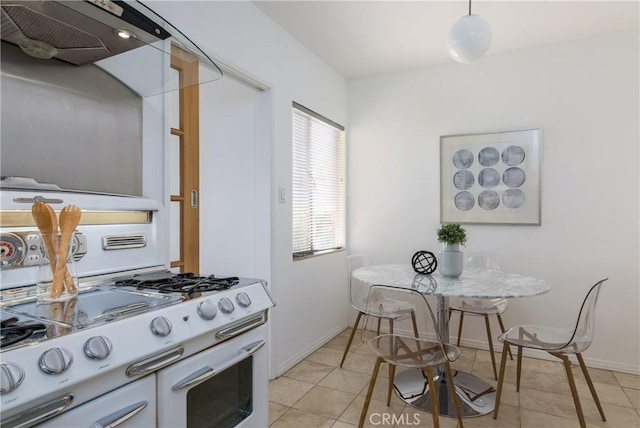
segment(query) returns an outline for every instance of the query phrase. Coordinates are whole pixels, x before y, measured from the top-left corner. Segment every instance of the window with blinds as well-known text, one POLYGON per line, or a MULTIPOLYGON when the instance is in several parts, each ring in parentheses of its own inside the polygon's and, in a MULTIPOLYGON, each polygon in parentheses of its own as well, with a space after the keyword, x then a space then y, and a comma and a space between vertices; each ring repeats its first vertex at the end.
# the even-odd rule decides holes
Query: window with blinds
POLYGON ((302 258, 344 248, 345 242, 344 140, 344 127, 296 103, 293 103, 293 176, 292 193, 293 227, 293 258, 302 258))

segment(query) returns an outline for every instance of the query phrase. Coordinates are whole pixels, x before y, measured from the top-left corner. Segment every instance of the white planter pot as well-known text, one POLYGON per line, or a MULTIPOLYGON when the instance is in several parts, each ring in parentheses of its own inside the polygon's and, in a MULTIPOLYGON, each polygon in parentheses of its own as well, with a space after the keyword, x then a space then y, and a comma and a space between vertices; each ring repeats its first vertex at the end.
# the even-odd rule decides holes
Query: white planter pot
POLYGON ((453 277, 457 277, 463 273, 463 252, 459 250, 459 244, 444 244, 443 249, 440 253, 440 259, 438 264, 440 273, 444 276, 453 277))

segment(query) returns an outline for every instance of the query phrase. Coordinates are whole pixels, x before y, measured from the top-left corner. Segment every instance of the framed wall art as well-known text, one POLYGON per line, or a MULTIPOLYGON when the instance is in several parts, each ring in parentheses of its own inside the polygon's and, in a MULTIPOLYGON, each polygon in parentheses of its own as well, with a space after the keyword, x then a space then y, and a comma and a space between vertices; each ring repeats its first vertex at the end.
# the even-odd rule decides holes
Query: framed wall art
POLYGON ((541 160, 540 145, 540 129, 523 130, 478 134, 440 136, 441 200, 441 222, 499 224, 519 224, 540 225, 540 164, 541 160))

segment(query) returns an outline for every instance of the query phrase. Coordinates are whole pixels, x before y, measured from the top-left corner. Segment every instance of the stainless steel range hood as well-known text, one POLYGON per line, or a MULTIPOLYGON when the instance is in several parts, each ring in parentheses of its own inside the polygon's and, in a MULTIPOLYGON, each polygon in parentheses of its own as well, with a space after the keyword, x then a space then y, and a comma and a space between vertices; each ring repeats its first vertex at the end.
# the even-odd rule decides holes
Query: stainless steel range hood
POLYGON ((181 32, 145 5, 137 1, 85 0, 52 1, 48 0, 20 0, 16 1, 0 0, 1 20, 1 40, 18 46, 28 55, 45 60, 54 59, 75 67, 94 64, 111 74, 142 96, 149 96, 174 90, 189 84, 198 84, 219 79, 223 73, 210 58, 181 32), (180 62, 197 62, 199 71, 197 80, 189 82, 177 79, 174 74, 168 72, 172 57, 179 57, 180 62))

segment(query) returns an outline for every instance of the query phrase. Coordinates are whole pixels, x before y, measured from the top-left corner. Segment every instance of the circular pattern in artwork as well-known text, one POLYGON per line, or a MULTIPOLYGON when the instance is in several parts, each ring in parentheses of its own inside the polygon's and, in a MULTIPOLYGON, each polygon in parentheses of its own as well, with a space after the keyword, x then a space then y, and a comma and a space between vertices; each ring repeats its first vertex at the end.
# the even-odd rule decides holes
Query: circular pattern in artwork
POLYGON ((520 208, 525 202, 526 198, 525 194, 522 190, 518 189, 508 189, 503 193, 502 200, 502 204, 508 208, 515 209, 520 208))
POLYGON ((467 170, 460 170, 454 174, 453 178, 453 182, 455 187, 460 190, 466 190, 472 187, 475 182, 474 174, 467 170))
POLYGON ((513 145, 507 147, 502 153, 501 157, 503 162, 508 165, 511 166, 519 165, 523 163, 525 158, 525 152, 523 148, 519 146, 513 145))
POLYGON ((473 164, 474 158, 473 154, 470 150, 462 149, 455 152, 452 159, 454 166, 460 169, 465 169, 469 168, 473 164))
POLYGON ((500 197, 496 191, 490 190, 485 190, 478 195, 478 205, 485 210, 493 210, 497 208, 500 203, 500 197))
POLYGON ((492 147, 484 147, 478 154, 478 161, 483 167, 488 167, 496 165, 499 161, 500 157, 500 153, 496 148, 492 147))
POLYGON ((504 184, 511 188, 516 188, 522 186, 526 180, 526 176, 524 171, 520 168, 516 167, 512 167, 505 170, 502 177, 504 184))
POLYGON ((471 192, 465 191, 457 193, 454 197, 454 203, 457 209, 463 211, 467 211, 473 208, 475 204, 475 199, 471 192))
POLYGON ((435 256, 432 252, 422 250, 415 253, 412 258, 412 265, 415 272, 423 274, 431 274, 436 270, 437 266, 437 260, 435 256))
POLYGON ((497 170, 490 168, 485 168, 480 171, 478 178, 478 182, 482 187, 487 188, 492 188, 496 186, 500 183, 500 176, 497 170))

